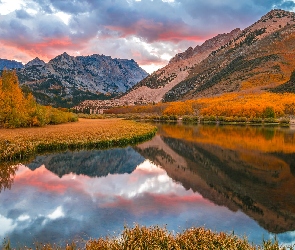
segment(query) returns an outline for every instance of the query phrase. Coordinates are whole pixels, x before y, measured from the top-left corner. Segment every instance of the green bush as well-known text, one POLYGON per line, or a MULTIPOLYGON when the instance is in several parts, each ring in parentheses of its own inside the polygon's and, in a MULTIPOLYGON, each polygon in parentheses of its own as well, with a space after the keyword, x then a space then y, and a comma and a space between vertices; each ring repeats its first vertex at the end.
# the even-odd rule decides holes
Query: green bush
POLYGON ((262 116, 264 117, 262 118, 275 118, 275 112, 273 108, 274 107, 266 107, 263 112, 262 116))
POLYGON ((183 122, 186 123, 198 123, 199 121, 199 117, 197 116, 183 116, 182 119, 183 122))

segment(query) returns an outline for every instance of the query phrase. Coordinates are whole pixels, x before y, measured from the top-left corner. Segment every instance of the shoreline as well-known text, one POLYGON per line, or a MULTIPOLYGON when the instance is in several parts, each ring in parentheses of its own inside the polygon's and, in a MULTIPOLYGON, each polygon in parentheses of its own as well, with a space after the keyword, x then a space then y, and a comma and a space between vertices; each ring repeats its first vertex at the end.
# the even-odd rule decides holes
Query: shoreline
POLYGON ((0 162, 26 159, 35 155, 43 153, 69 150, 92 149, 104 149, 114 147, 121 147, 129 145, 134 145, 152 138, 156 134, 157 128, 149 124, 138 123, 134 121, 130 121, 118 119, 89 120, 80 118, 78 122, 55 125, 49 125, 44 127, 32 128, 0 129, 0 162))

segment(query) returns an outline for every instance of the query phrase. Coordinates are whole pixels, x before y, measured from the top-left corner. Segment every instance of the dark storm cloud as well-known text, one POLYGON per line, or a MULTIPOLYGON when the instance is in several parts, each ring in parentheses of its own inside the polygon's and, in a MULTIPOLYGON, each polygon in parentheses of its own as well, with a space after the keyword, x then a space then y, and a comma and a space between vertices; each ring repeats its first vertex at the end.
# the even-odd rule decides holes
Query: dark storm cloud
POLYGON ((111 30, 116 31, 119 36, 124 37, 131 35, 135 35, 149 42, 170 40, 178 42, 180 40, 202 40, 213 34, 217 34, 221 31, 229 31, 237 27, 243 28, 252 23, 273 8, 283 8, 288 9, 294 7, 294 2, 290 1, 274 0, 263 0, 251 1, 247 0, 235 1, 221 1, 213 0, 209 1, 193 0, 177 0, 173 3, 169 3, 158 0, 126 1, 128 0, 101 0, 93 1, 87 0, 79 1, 57 0, 44 0, 40 1, 36 1, 46 13, 49 5, 53 9, 73 15, 73 20, 69 26, 74 29, 79 25, 79 32, 75 34, 76 38, 80 36, 95 36, 98 31, 106 27, 111 30))

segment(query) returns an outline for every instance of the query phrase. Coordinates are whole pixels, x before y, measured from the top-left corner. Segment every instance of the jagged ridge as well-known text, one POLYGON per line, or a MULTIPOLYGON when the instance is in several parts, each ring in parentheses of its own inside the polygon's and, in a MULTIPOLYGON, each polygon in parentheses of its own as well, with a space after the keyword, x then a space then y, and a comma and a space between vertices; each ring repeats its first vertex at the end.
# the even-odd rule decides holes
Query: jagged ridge
POLYGON ((55 106, 72 106, 86 99, 104 99, 116 96, 121 93, 125 92, 148 75, 144 70, 140 68, 134 60, 118 59, 113 59, 109 56, 95 54, 90 56, 70 56, 65 52, 46 63, 38 58, 36 58, 26 64, 24 68, 17 71, 18 75, 21 84, 27 86, 32 90, 34 95, 41 104, 49 104, 55 106))

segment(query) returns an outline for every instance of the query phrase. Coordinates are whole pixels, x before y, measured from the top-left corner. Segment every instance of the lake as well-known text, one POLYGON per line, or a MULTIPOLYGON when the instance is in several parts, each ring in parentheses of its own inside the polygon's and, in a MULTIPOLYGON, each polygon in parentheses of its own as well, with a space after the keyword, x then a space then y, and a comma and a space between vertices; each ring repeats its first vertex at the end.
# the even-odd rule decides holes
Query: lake
POLYGON ((48 242, 62 244, 73 240, 81 242, 90 238, 119 235, 125 225, 132 226, 136 223, 147 226, 154 225, 166 226, 169 231, 180 232, 190 227, 205 227, 217 232, 223 231, 246 237, 252 242, 260 245, 263 239, 272 239, 276 236, 280 244, 295 244, 295 128, 236 126, 185 125, 179 124, 158 124, 158 133, 152 140, 133 147, 100 150, 57 153, 37 156, 32 162, 15 165, 3 162, 0 171, 0 239, 8 238, 14 247, 21 246, 31 246, 35 242, 43 243, 48 242))

